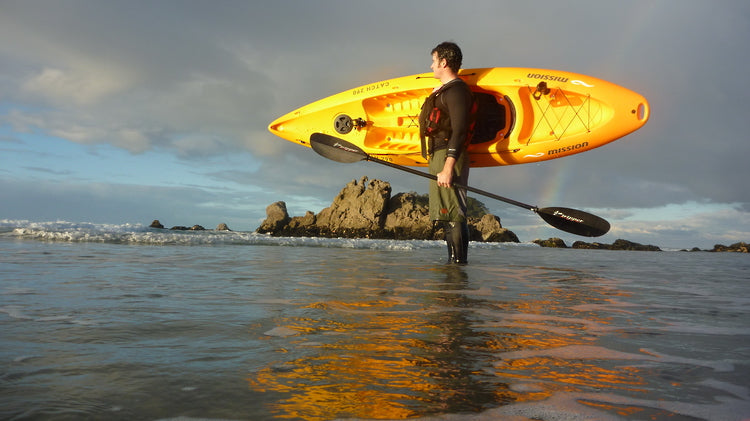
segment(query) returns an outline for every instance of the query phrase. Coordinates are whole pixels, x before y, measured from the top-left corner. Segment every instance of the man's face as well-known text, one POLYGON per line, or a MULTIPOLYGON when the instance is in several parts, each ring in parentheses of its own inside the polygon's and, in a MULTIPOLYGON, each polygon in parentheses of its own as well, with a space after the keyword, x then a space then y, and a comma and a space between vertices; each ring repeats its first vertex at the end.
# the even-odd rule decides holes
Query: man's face
POLYGON ((445 59, 439 59, 436 51, 435 53, 432 54, 432 63, 430 67, 433 72, 436 79, 440 79, 443 75, 447 64, 445 59))

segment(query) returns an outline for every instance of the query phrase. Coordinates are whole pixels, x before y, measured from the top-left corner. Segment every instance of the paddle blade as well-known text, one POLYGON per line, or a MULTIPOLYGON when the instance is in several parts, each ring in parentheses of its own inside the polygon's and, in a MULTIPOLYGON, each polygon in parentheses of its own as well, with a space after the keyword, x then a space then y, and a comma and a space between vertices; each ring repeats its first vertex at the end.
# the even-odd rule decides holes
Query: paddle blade
POLYGON ((597 237, 606 234, 610 228, 610 224, 602 218, 589 213, 574 209, 558 207, 547 207, 534 210, 539 214, 539 216, 549 224, 557 229, 578 235, 589 237, 597 237))
POLYGON ((368 155, 361 149, 355 145, 335 137, 321 133, 313 133, 310 138, 311 147, 315 152, 324 157, 342 163, 352 163, 367 159, 368 155))

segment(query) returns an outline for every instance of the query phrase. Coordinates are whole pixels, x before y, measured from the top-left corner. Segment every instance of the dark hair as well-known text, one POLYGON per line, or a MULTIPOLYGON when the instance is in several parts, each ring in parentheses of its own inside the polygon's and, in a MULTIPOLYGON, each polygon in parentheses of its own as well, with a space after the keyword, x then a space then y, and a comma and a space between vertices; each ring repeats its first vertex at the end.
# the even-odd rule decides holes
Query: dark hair
POLYGON ((461 50, 457 44, 453 42, 442 42, 435 47, 431 52, 431 54, 437 53, 438 60, 445 59, 448 67, 455 73, 458 72, 462 64, 462 54, 461 50))

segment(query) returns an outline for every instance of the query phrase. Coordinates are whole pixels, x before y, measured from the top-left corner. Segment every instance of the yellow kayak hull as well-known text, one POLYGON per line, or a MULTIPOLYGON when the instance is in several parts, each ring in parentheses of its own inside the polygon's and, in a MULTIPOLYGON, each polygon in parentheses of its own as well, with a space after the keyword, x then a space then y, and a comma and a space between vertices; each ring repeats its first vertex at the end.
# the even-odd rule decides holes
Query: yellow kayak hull
MULTIPOLYGON (((472 167, 486 167, 539 162, 579 153, 602 146, 637 130, 647 122, 650 112, 649 104, 642 95, 612 83, 585 75, 554 70, 526 68, 483 68, 461 70, 459 74, 470 86, 481 106, 474 139, 468 148, 472 167)), ((311 103, 278 118, 269 125, 269 131, 282 138, 309 147, 312 133, 322 133, 338 137, 356 145, 371 156, 397 164, 411 166, 426 166, 427 162, 421 155, 418 119, 422 103, 439 83, 430 72, 382 81, 348 90, 311 103)))

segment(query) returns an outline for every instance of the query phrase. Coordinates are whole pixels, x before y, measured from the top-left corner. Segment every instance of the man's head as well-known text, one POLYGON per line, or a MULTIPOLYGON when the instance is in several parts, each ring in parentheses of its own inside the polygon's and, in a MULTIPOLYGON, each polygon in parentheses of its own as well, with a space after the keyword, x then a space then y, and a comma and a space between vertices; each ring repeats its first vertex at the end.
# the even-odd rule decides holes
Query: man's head
POLYGON ((433 56, 437 58, 438 62, 445 60, 447 67, 451 69, 453 73, 458 73, 459 70, 462 64, 462 54, 461 50, 457 44, 453 42, 442 42, 435 47, 431 52, 433 56))

